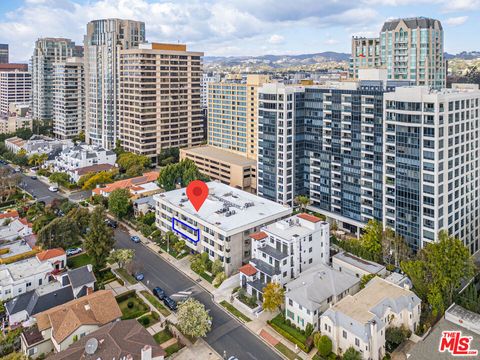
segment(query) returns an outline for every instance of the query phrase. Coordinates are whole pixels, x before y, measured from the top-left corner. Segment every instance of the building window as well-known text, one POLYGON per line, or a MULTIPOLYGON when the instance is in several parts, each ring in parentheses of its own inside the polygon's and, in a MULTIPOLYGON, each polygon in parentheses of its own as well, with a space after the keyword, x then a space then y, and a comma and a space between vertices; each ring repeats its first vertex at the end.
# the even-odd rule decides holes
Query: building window
POLYGON ((292 306, 293 306, 293 302, 290 298, 288 301, 289 301, 289 305, 292 306))
POLYGON ((343 337, 343 338, 347 339, 347 333, 344 329, 342 333, 343 337))
POLYGON ((288 310, 287 311, 287 317, 291 318, 293 320, 295 319, 294 314, 292 311, 288 310))
POLYGON ((31 282, 27 282, 26 285, 28 287, 32 286, 32 283, 31 282))
POLYGON ((355 344, 358 348, 360 346, 360 342, 358 338, 355 338, 355 344))

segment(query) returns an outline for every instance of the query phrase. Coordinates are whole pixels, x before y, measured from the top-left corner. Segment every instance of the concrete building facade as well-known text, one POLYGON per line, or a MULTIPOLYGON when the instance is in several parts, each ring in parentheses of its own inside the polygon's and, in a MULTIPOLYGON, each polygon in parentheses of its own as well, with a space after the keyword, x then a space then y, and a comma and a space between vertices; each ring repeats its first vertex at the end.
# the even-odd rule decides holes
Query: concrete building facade
POLYGON ((0 116, 9 116, 10 105, 13 103, 20 104, 26 104, 30 103, 32 96, 32 79, 31 74, 27 71, 14 70, 12 71, 0 71, 0 116))
POLYGON ((85 76, 86 128, 86 141, 92 144, 102 146, 108 149, 114 149, 118 133, 119 64, 120 50, 137 47, 141 43, 145 42, 145 24, 139 21, 116 19, 93 20, 87 24, 87 33, 84 39, 85 76))
POLYGON ((55 85, 54 80, 54 69, 53 64, 57 62, 64 62, 68 57, 77 56, 82 56, 83 48, 76 46, 72 40, 63 38, 41 38, 36 41, 34 50, 31 61, 32 67, 31 71, 32 75, 32 114, 34 119, 47 120, 53 120, 53 114, 54 92, 55 85))
POLYGON ((186 45, 178 44, 170 44, 151 43, 140 44, 138 48, 120 50, 119 66, 119 95, 118 99, 119 133, 119 139, 125 150, 150 157, 155 164, 157 160, 157 156, 163 149, 189 147, 201 144, 204 140, 203 131, 203 118, 201 106, 202 52, 195 52, 187 51, 186 45))
POLYGON ((68 58, 63 62, 54 63, 54 87, 53 122, 53 132, 56 137, 63 139, 70 139, 85 131, 85 100, 84 69, 83 58, 76 57, 68 58))

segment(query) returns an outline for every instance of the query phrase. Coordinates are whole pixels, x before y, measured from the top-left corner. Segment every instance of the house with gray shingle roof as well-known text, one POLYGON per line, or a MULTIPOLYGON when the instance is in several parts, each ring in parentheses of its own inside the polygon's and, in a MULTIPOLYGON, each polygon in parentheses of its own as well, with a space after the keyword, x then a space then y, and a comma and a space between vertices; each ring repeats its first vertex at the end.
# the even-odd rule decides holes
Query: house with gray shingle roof
POLYGON ((320 320, 320 331, 332 340, 333 352, 339 355, 352 346, 363 355, 364 359, 381 360, 385 354, 385 332, 388 327, 399 327, 403 326, 414 332, 420 321, 421 307, 421 301, 418 296, 407 288, 403 288, 379 277, 375 277, 367 283, 366 287, 354 295, 348 295, 324 312, 320 320))
POLYGON ((320 321, 320 316, 330 305, 334 304, 347 295, 355 294, 359 289, 360 283, 360 279, 350 274, 336 270, 324 264, 320 264, 305 271, 296 279, 286 284, 285 303, 285 316, 294 324, 304 330, 308 323, 312 324, 315 330, 319 330, 320 321))

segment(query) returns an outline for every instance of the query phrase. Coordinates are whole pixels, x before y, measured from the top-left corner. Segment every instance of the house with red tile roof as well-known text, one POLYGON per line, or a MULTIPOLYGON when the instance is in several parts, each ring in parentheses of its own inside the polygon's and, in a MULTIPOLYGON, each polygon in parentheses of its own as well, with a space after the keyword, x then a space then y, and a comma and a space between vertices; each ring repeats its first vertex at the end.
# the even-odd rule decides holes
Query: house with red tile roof
POLYGON ((151 171, 143 174, 142 176, 122 180, 100 187, 93 189, 92 192, 95 195, 101 195, 107 198, 111 192, 117 189, 128 189, 133 197, 148 196, 157 193, 161 191, 161 189, 155 182, 158 178, 159 172, 155 171, 151 171))
POLYGON ((36 255, 37 259, 41 262, 45 262, 48 261, 53 266, 55 270, 59 271, 64 269, 66 265, 67 262, 66 255, 65 251, 61 248, 55 248, 53 249, 48 249, 40 252, 36 255))

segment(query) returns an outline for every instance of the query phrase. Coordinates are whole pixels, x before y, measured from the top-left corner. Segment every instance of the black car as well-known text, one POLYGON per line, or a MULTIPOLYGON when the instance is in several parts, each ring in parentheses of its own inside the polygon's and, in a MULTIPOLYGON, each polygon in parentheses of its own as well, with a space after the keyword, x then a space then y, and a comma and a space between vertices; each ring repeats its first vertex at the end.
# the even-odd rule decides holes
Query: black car
POLYGON ((115 220, 110 219, 106 219, 105 221, 106 225, 112 228, 117 228, 118 224, 115 220))
POLYGON ((159 287, 155 287, 152 291, 153 293, 158 299, 163 300, 166 296, 166 294, 164 290, 159 287))
POLYGON ((177 308, 177 304, 174 300, 167 296, 165 296, 163 300, 164 303, 170 310, 175 311, 177 308))

